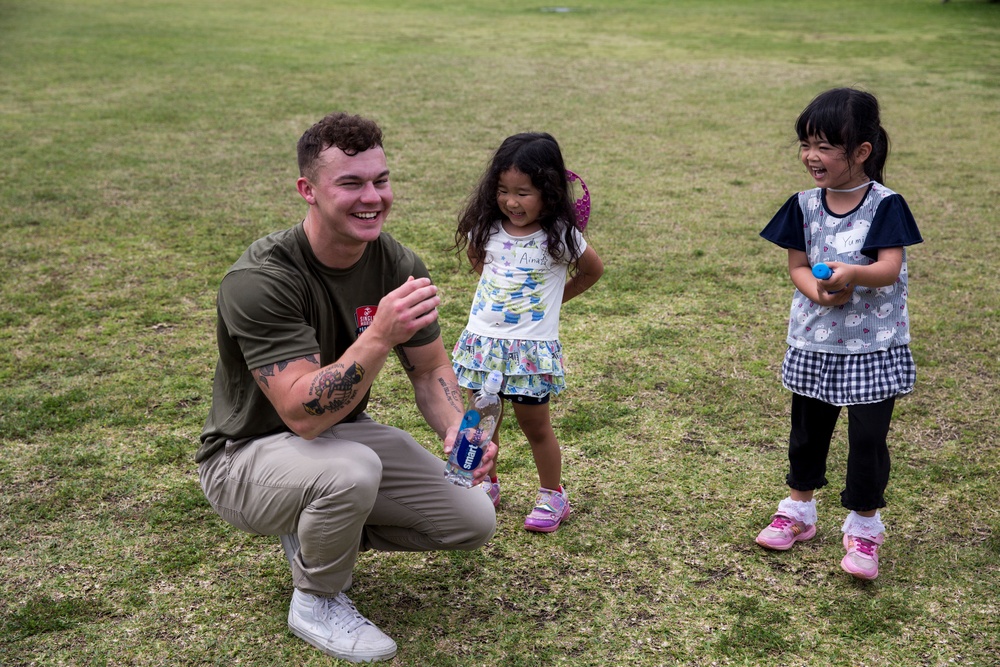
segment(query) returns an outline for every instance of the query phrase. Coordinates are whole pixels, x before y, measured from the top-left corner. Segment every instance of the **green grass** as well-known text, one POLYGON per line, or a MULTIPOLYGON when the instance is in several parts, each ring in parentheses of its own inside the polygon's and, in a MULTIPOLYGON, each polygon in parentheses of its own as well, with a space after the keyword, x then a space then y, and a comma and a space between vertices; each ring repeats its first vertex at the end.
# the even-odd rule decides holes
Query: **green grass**
MULTIPOLYGON (((277 540, 243 534, 221 521, 202 498, 192 455, 210 401, 215 289, 226 268, 254 238, 299 221, 305 210, 294 190, 296 140, 307 126, 332 109, 363 113, 384 125, 396 200, 389 231, 421 253, 443 291, 442 326, 449 346, 464 324, 474 282, 449 249, 457 212, 494 147, 514 131, 546 130, 558 137, 570 168, 585 176, 595 202, 589 237, 608 267, 600 284, 564 309, 562 336, 568 354, 570 390, 552 406, 575 516, 554 536, 531 535, 520 528, 538 480, 524 438, 507 423, 501 467, 505 497, 496 538, 475 553, 362 554, 351 596, 400 646, 397 665, 993 665, 1000 650, 1000 517, 997 379, 1000 375, 997 202, 1000 191, 1000 5, 979 1, 607 0, 567 4, 573 12, 544 11, 545 2, 261 1, 17 0, 0 3, 0 537, 0 665, 329 664, 284 628, 291 581, 277 540), (886 183, 906 196, 927 241, 909 252, 917 391, 898 403, 892 431, 893 470, 884 517, 890 527, 878 581, 860 584, 841 572, 839 485, 847 456, 842 427, 830 458, 831 486, 820 493, 820 534, 789 553, 765 553, 751 542, 783 494, 789 398, 778 379, 790 285, 781 252, 756 235, 784 199, 809 183, 794 154, 793 119, 814 94, 833 85, 859 85, 879 95, 893 146, 886 183)), ((433 452, 440 447, 411 404, 402 372, 388 364, 371 407, 377 418, 410 428, 433 452)))

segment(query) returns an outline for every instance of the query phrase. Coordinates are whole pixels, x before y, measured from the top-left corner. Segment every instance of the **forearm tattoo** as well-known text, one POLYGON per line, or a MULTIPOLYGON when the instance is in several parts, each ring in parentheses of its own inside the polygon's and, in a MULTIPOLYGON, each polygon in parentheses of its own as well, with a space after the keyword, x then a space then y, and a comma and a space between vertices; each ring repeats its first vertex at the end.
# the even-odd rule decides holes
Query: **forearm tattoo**
POLYGON ((444 378, 439 378, 439 382, 441 385, 445 396, 449 404, 457 410, 460 413, 464 412, 464 404, 461 391, 456 383, 448 383, 444 378))
POLYGON ((320 363, 314 354, 271 364, 265 365, 253 370, 252 373, 255 379, 262 388, 269 388, 268 377, 274 377, 278 372, 282 371, 290 364, 296 361, 304 359, 317 365, 320 363))
POLYGON ((355 363, 342 373, 340 367, 328 367, 321 370, 316 376, 310 388, 310 394, 316 397, 312 401, 303 404, 304 411, 313 416, 318 416, 328 412, 336 412, 352 402, 357 393, 356 386, 362 381, 365 371, 359 364, 355 363))

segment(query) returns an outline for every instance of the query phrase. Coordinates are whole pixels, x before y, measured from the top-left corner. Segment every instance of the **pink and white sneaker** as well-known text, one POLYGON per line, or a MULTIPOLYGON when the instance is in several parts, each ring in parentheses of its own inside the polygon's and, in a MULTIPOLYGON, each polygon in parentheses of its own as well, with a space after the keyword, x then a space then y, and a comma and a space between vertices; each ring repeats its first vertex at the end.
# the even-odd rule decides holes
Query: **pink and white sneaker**
POLYGON ((569 516, 571 511, 565 491, 561 486, 559 490, 541 488, 538 493, 533 510, 526 518, 524 525, 526 530, 536 532, 555 532, 560 526, 561 522, 569 516))
POLYGON ((492 481, 488 478, 480 485, 489 497, 495 509, 499 507, 500 501, 500 486, 498 481, 492 481))
POLYGON ((782 551, 790 549, 796 542, 805 541, 813 538, 816 533, 816 524, 808 525, 781 514, 774 514, 770 524, 760 532, 756 538, 756 543, 768 549, 782 551))
POLYGON ((884 535, 880 534, 873 539, 844 534, 843 543, 847 553, 841 561, 841 567, 847 572, 857 578, 867 580, 874 580, 878 575, 878 550, 884 541, 884 535))

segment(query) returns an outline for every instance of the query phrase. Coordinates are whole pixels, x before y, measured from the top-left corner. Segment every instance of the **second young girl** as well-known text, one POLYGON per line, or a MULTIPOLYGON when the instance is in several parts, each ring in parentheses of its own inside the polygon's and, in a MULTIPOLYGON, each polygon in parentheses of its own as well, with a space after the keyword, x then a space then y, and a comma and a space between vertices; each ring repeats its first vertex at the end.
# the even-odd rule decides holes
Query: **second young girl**
POLYGON ((814 492, 827 484, 826 463, 834 428, 842 408, 847 406, 849 447, 845 487, 839 498, 849 513, 842 527, 845 552, 841 567, 856 578, 873 579, 878 575, 878 551, 885 538, 880 514, 891 469, 887 438, 896 397, 913 391, 916 370, 909 346, 908 274, 905 247, 923 241, 904 199, 882 184, 889 139, 881 125, 878 101, 871 94, 850 88, 837 88, 818 95, 799 116, 796 126, 802 160, 816 187, 792 196, 762 231, 761 236, 787 250, 789 274, 795 287, 788 325, 787 350, 782 366, 782 382, 792 393, 788 483, 789 496, 781 500, 769 526, 760 531, 755 542, 768 549, 785 550, 816 535, 817 516, 814 492), (815 278, 811 267, 825 262, 834 272, 826 279, 815 278))
MULTIPOLYGON (((589 289, 603 274, 603 264, 578 227, 573 195, 561 151, 555 139, 547 133, 524 133, 509 137, 500 145, 460 217, 454 245, 458 251, 464 250, 480 278, 466 326, 451 355, 460 386, 477 391, 490 371, 499 369, 504 375, 503 397, 509 400, 518 424, 531 448, 540 482, 535 505, 523 524, 528 531, 554 532, 571 512, 562 480, 561 451, 550 421, 549 399, 565 387, 563 356, 558 331, 561 304, 589 289)), ((495 462, 489 479, 483 486, 497 507, 500 503, 500 489, 495 462)), ((499 423, 492 439, 499 445, 499 423)))

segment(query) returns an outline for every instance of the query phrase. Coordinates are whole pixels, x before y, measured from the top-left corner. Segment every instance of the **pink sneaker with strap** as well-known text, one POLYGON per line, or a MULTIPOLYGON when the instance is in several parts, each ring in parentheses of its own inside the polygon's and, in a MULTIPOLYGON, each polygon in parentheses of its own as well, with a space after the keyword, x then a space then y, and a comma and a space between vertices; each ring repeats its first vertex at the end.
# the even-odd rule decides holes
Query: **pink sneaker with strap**
POLYGON ((874 580, 878 575, 878 550, 884 541, 884 535, 880 534, 874 538, 866 538, 844 534, 843 543, 847 553, 841 561, 841 567, 847 572, 857 578, 868 580, 874 580))
POLYGON ((782 514, 774 514, 770 524, 759 533, 755 541, 760 545, 768 549, 783 551, 791 548, 796 542, 809 540, 816 535, 816 524, 809 525, 782 514))
POLYGON ((536 532, 555 532, 560 526, 561 522, 569 516, 571 511, 565 491, 561 486, 559 490, 555 490, 543 488, 539 489, 534 508, 525 520, 524 526, 526 530, 536 532))

